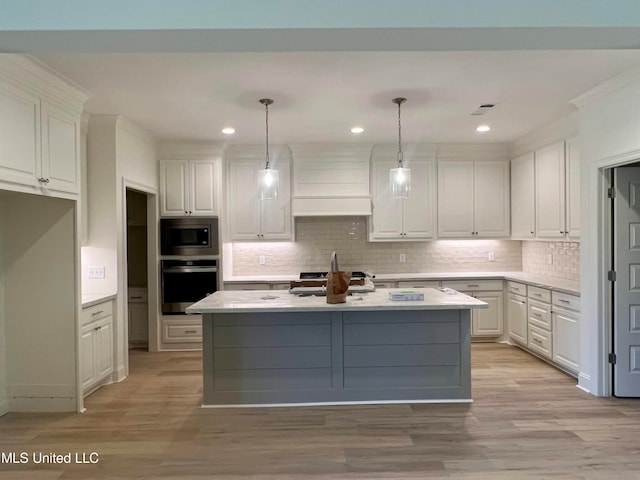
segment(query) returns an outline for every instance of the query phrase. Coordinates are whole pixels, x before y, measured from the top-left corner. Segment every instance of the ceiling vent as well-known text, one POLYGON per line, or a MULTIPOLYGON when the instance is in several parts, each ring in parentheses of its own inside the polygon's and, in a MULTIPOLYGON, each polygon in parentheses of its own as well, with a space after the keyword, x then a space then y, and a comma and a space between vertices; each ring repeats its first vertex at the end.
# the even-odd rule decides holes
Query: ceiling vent
POLYGON ((472 112, 471 115, 483 115, 488 111, 494 107, 495 107, 495 104, 483 104, 479 106, 479 108, 472 112))

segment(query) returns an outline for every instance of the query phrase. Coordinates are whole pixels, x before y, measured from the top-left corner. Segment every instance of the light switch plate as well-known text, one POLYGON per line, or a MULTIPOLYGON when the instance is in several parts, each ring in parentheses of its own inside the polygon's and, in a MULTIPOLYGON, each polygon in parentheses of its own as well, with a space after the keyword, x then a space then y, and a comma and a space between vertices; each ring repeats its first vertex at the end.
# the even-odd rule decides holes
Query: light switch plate
POLYGON ((88 269, 88 273, 89 279, 104 279, 105 277, 105 267, 103 266, 89 266, 88 269))
POLYGON ((260 255, 259 258, 259 264, 261 265, 265 265, 266 263, 266 259, 265 255, 260 255))
POLYGON ((493 252, 489 252, 488 255, 488 261, 490 262, 494 262, 495 260, 495 253, 493 252))
POLYGON ((406 254, 402 253, 399 256, 399 262, 401 263, 405 263, 406 261, 406 254))

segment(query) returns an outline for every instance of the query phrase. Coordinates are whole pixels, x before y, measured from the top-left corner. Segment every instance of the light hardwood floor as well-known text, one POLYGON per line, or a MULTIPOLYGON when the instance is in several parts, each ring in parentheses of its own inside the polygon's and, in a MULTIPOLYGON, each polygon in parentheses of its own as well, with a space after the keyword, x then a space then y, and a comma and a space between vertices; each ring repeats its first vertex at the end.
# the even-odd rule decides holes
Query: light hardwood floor
POLYGON ((640 400, 594 398, 575 387, 577 381, 518 349, 500 344, 472 344, 473 404, 420 404, 278 408, 201 409, 201 357, 199 353, 157 353, 131 352, 131 375, 125 382, 104 387, 86 399, 86 414, 8 414, 0 419, 0 452, 99 452, 99 463, 92 465, 0 465, 0 479, 42 480, 107 478, 112 479, 245 479, 417 479, 428 478, 495 479, 541 478, 554 479, 640 479, 640 400))

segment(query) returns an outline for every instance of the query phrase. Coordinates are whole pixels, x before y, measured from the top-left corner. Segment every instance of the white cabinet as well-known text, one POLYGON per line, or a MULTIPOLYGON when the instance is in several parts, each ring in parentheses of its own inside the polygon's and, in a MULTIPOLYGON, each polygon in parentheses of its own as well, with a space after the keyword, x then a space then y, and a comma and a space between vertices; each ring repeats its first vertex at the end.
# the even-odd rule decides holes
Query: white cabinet
POLYGON ((161 216, 218 216, 217 198, 219 181, 218 168, 218 160, 161 160, 160 166, 161 216))
POLYGON ((504 314, 503 313, 503 284, 502 280, 456 280, 454 281, 443 281, 442 286, 456 290, 488 303, 488 309, 473 309, 471 321, 471 335, 476 338, 487 337, 498 337, 502 335, 504 330, 503 325, 504 314))
POLYGON ((494 161, 446 160, 438 162, 438 236, 442 238, 497 238, 509 236, 509 162, 494 161))
POLYGON ((0 83, 0 181, 15 185, 33 188, 33 193, 53 194, 57 192, 78 194, 80 185, 80 112, 76 113, 48 101, 42 100, 36 95, 7 84, 0 83))
POLYGON ((573 137, 565 141, 566 163, 566 219, 565 230, 569 239, 580 240, 580 207, 581 203, 580 194, 580 157, 578 137, 573 137))
POLYGON ((83 389, 86 394, 110 380, 110 376, 113 371, 113 303, 109 301, 82 310, 81 343, 81 373, 83 389))
POLYGON ((548 289, 544 289, 539 287, 528 286, 528 334, 527 345, 528 349, 547 359, 552 360, 552 351, 553 339, 552 335, 551 298, 551 293, 548 289))
POLYGON ((386 240, 421 240, 434 238, 434 211, 435 197, 434 164, 433 160, 420 160, 411 162, 411 190, 409 198, 395 198, 391 197, 389 174, 390 169, 396 167, 395 163, 387 161, 374 161, 372 167, 372 186, 373 212, 370 221, 369 239, 373 241, 386 240))
POLYGON ((511 235, 513 239, 528 239, 535 238, 535 182, 534 153, 530 152, 511 161, 511 235))
POLYGON ((162 319, 162 340, 165 344, 169 344, 169 348, 180 348, 174 344, 190 344, 202 342, 202 317, 198 315, 191 315, 179 316, 164 316, 162 319))
POLYGON ((87 94, 51 70, 25 56, 8 54, 0 56, 0 181, 5 189, 74 199, 79 193, 81 181, 80 176, 80 121, 83 105, 87 94))
POLYGON ((576 374, 579 369, 579 355, 580 337, 579 320, 580 316, 579 309, 579 299, 577 296, 553 292, 552 297, 553 345, 553 361, 558 364, 576 374))
POLYGON ((291 219, 290 184, 290 161, 281 159, 278 161, 279 183, 278 197, 274 199, 259 199, 258 171, 264 168, 263 160, 232 160, 229 165, 228 186, 228 209, 229 229, 231 240, 242 241, 271 240, 290 240, 292 236, 291 219))
POLYGON ((526 286, 518 283, 509 281, 507 284, 507 297, 506 308, 509 337, 516 342, 524 346, 528 344, 528 327, 527 316, 528 318, 526 295, 526 286))
POLYGON ((538 238, 561 239, 565 237, 565 159, 564 142, 558 142, 535 152, 535 168, 536 230, 538 238))

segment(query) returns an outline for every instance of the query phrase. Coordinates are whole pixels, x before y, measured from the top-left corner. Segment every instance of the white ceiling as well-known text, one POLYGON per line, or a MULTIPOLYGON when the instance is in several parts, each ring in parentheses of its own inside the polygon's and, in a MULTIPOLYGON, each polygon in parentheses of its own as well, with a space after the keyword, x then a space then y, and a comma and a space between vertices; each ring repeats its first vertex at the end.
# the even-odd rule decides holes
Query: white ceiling
POLYGON ((121 114, 161 140, 224 141, 239 144, 260 144, 264 142, 264 108, 257 100, 266 97, 276 100, 270 108, 270 143, 345 142, 384 143, 397 141, 397 107, 390 100, 398 95, 409 98, 402 108, 403 142, 509 142, 574 110, 570 100, 601 82, 640 64, 640 50, 552 51, 428 52, 362 52, 131 54, 39 54, 40 59, 90 92, 86 110, 94 114, 121 114), (469 115, 482 103, 495 103, 496 107, 481 118, 469 115), (475 133, 478 123, 488 123, 493 130, 486 134, 475 133), (237 133, 230 138, 220 132, 224 126, 233 126, 237 133), (355 137, 349 130, 354 125, 365 127, 365 133, 355 137))

